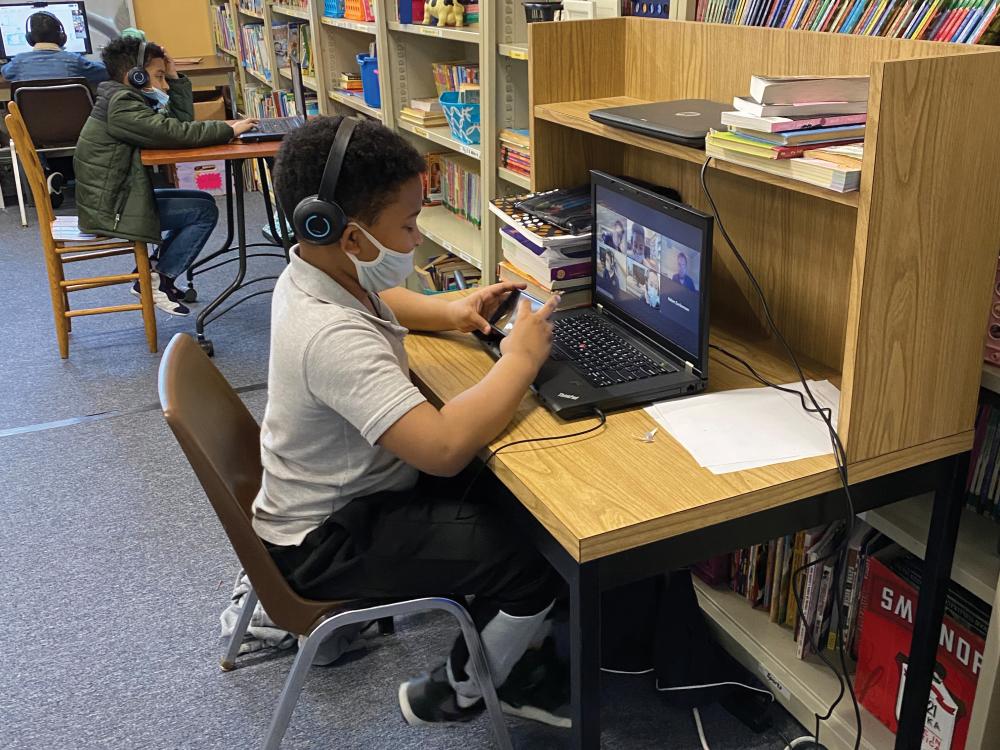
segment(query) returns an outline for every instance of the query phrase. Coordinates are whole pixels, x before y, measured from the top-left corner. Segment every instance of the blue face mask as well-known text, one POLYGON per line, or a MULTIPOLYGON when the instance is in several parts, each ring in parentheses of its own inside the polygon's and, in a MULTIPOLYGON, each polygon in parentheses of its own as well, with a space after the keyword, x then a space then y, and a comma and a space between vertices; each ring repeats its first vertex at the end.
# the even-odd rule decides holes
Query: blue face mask
POLYGON ((169 94, 154 87, 149 89, 143 90, 143 95, 153 103, 155 109, 159 110, 169 104, 169 94))

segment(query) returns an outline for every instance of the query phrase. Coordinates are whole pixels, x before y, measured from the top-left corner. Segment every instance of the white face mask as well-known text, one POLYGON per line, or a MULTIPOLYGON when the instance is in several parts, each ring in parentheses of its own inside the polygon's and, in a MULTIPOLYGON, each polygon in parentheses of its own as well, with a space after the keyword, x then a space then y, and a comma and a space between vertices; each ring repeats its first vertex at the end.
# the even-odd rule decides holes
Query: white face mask
POLYGON ((143 94, 153 103, 156 109, 160 109, 168 105, 170 100, 168 93, 152 86, 151 88, 143 90, 143 94))
POLYGON ((383 245, 365 229, 355 222, 350 223, 359 229, 379 251, 379 255, 371 261, 361 261, 353 254, 347 253, 357 268, 360 285, 369 292, 376 293, 392 288, 403 285, 414 269, 414 251, 402 253, 389 249, 383 245))

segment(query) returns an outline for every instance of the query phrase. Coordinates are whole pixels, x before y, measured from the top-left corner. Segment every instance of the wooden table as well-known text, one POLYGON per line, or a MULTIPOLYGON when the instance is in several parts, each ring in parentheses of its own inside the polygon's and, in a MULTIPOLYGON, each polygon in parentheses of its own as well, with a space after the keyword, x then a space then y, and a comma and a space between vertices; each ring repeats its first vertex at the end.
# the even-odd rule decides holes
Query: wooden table
MULTIPOLYGON (((178 71, 191 79, 195 89, 206 89, 221 86, 233 86, 232 74, 236 71, 235 62, 232 58, 220 55, 211 55, 203 57, 199 63, 186 65, 178 64, 178 71)), ((0 102, 5 102, 10 100, 11 83, 0 76, 0 102)))
MULTIPOLYGON (((640 408, 609 415, 605 428, 586 437, 514 447, 497 455, 490 467, 511 491, 510 514, 569 584, 571 603, 571 645, 574 748, 598 748, 600 743, 600 596, 603 591, 741 547, 845 517, 845 500, 832 455, 716 476, 698 466, 688 452, 662 429, 651 444, 637 439, 657 424, 640 408)), ((956 536, 963 486, 966 444, 932 452, 904 451, 899 456, 856 462, 849 467, 854 507, 859 512, 931 490, 936 491, 934 517, 928 539, 923 592, 919 602, 911 658, 934 654, 943 610, 944 588, 935 582, 947 581, 956 536)), ((433 401, 444 403, 483 378, 493 362, 470 334, 412 334, 406 340, 413 379, 433 401)), ((749 360, 763 376, 780 383, 797 379, 772 342, 715 325, 711 340, 749 360)), ((512 440, 577 432, 589 422, 560 422, 527 394, 508 430, 490 446, 490 450, 512 440)), ((709 392, 758 385, 737 364, 716 355, 710 366, 709 392)), ((833 372, 805 361, 808 376, 837 378, 833 372)), ((909 738, 896 747, 919 747, 909 738)))
POLYGON ((226 165, 227 238, 220 249, 196 261, 187 272, 188 283, 193 289, 194 277, 233 262, 239 263, 237 273, 232 283, 219 295, 200 311, 196 319, 196 331, 198 342, 210 356, 214 353, 214 345, 205 335, 206 325, 245 301, 270 290, 259 290, 238 300, 213 316, 214 312, 236 292, 250 285, 278 278, 274 276, 257 277, 246 281, 248 257, 280 257, 287 261, 290 242, 284 230, 285 221, 278 206, 272 206, 265 163, 277 156, 281 141, 246 143, 235 141, 229 144, 191 149, 143 149, 142 161, 145 166, 159 166, 183 163, 223 160, 226 165), (281 238, 284 253, 266 252, 248 253, 248 249, 257 247, 274 248, 270 243, 247 243, 246 233, 243 165, 248 160, 256 160, 272 237, 281 238), (212 261, 234 251, 237 256, 216 262, 212 261), (233 247, 234 233, 237 244, 233 247))

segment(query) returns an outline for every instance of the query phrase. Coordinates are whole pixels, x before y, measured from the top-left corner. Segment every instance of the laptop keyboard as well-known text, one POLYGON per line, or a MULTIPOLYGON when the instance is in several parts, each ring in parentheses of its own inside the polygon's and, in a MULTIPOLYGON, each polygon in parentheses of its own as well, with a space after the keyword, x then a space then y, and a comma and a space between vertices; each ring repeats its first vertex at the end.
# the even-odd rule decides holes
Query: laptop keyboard
POLYGON ((276 118, 270 118, 260 119, 257 126, 253 132, 262 133, 279 133, 286 134, 302 126, 303 122, 302 118, 297 116, 292 117, 276 118))
POLYGON ((655 361, 623 338, 621 334, 594 314, 560 318, 554 322, 553 355, 555 359, 569 360, 593 386, 602 387, 635 381, 660 375, 678 372, 678 368, 667 362, 655 361))

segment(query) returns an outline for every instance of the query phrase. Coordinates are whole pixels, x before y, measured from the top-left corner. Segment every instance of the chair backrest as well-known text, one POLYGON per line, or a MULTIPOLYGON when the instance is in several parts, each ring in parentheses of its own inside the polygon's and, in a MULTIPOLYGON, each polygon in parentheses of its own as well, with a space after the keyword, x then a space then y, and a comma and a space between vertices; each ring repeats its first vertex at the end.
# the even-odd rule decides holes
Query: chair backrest
POLYGON ((38 149, 74 147, 94 105, 93 96, 84 79, 65 79, 73 82, 65 83, 60 80, 22 81, 12 88, 12 99, 19 107, 33 142, 38 149))
POLYGON ((297 634, 307 634, 322 615, 334 608, 333 603, 311 601, 298 596, 286 582, 263 543, 252 528, 252 504, 261 484, 260 428, 239 397, 194 339, 185 334, 176 334, 166 348, 159 368, 159 396, 164 415, 219 518, 240 561, 269 616, 281 628, 297 634))
POLYGON ((5 119, 5 125, 14 143, 19 163, 23 169, 37 209, 43 243, 48 252, 54 247, 51 225, 54 215, 50 201, 47 183, 38 155, 21 114, 19 105, 13 101, 8 104, 8 113, 5 119))

